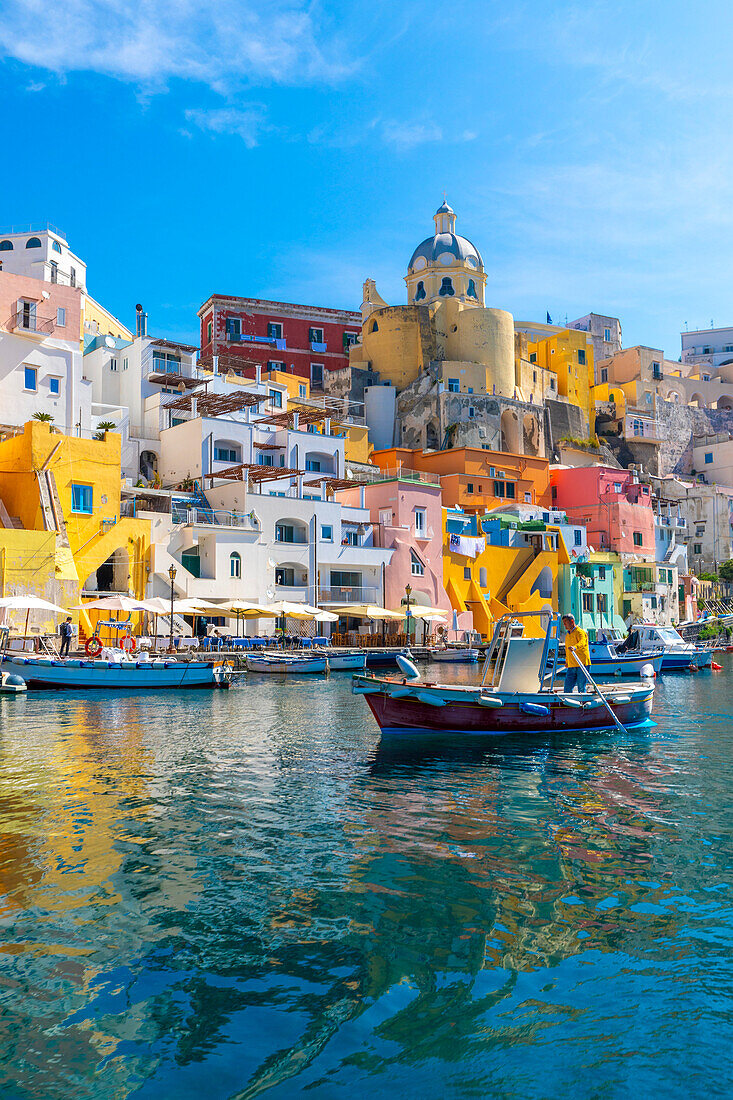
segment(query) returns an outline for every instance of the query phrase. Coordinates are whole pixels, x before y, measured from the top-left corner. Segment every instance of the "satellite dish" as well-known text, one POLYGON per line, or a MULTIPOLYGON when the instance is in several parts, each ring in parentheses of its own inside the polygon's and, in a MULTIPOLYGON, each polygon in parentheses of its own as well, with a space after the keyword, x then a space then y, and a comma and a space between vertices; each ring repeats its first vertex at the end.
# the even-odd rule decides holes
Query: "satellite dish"
POLYGON ((105 346, 109 348, 115 347, 115 340, 111 336, 107 335, 104 339, 105 346))

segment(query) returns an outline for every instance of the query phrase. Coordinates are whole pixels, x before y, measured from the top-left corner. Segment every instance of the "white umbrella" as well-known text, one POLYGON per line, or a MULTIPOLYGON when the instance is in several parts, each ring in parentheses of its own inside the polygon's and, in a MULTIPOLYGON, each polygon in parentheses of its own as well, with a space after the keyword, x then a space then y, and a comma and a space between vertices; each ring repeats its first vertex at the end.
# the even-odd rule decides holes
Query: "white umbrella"
POLYGON ((340 614, 356 618, 364 618, 372 620, 382 620, 391 621, 402 620, 404 617, 404 613, 389 610, 376 605, 361 604, 345 605, 339 605, 335 608, 340 614))
POLYGON ((275 617, 277 612, 258 604, 240 600, 233 600, 218 606, 219 612, 228 615, 236 614, 246 618, 269 617, 275 617))
POLYGON ((95 609, 113 611, 128 611, 145 610, 144 602, 124 595, 114 595, 109 597, 101 597, 97 599, 77 605, 74 605, 76 609, 86 610, 95 609))
POLYGON ((62 614, 67 614, 67 609, 38 597, 26 596, 13 596, 0 598, 0 609, 17 610, 45 610, 53 613, 62 614))
POLYGON ((279 601, 274 603, 267 605, 267 610, 273 613, 275 617, 282 616, 307 620, 312 620, 320 613, 320 609, 311 607, 309 605, 285 601, 279 601))
POLYGON ((313 620, 320 622, 333 622, 338 621, 339 616, 331 612, 324 610, 318 610, 318 613, 313 615, 313 620))

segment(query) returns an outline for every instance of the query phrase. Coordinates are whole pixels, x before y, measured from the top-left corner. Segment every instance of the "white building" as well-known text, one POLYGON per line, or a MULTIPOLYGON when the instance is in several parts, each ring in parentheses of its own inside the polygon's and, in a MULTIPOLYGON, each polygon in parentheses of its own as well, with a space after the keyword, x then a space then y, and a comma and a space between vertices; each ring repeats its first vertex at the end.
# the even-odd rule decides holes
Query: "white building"
POLYGON ((689 569, 692 573, 717 572, 720 564, 733 558, 733 488, 683 480, 672 475, 664 478, 651 478, 652 484, 660 501, 679 508, 678 539, 686 537, 689 569))
POLYGON ((622 333, 620 320, 615 317, 591 313, 569 323, 566 327, 574 329, 589 332, 592 338, 594 349, 594 362, 607 358, 620 350, 622 345, 622 333))
POLYGON ((717 369, 718 367, 733 363, 733 327, 726 327, 691 331, 681 333, 681 358, 683 364, 699 364, 702 368, 706 366, 717 369))
POLYGON ((86 264, 69 249, 64 234, 53 226, 47 225, 43 228, 0 232, 0 265, 4 272, 27 276, 42 281, 86 290, 86 264))

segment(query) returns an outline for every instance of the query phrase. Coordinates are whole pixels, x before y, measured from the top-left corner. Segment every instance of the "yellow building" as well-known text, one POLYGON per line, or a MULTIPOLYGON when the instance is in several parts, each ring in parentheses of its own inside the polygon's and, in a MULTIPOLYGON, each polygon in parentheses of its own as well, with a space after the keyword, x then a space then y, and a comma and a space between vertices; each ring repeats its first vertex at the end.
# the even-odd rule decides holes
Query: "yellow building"
MULTIPOLYGON (((523 523, 511 514, 488 513, 480 517, 471 517, 452 509, 443 509, 443 570, 444 586, 454 609, 460 612, 472 611, 474 628, 487 637, 491 636, 495 619, 505 614, 551 609, 557 611, 559 568, 571 561, 560 532, 540 523, 523 523), (455 541, 456 534, 469 540, 480 538, 485 539, 485 548, 474 557, 462 553, 470 544, 455 541)), ((538 636, 542 633, 541 620, 528 622, 527 632, 538 636)))
MULTIPOLYGON (((80 602, 81 592, 124 592, 143 599, 145 595, 150 545, 150 521, 120 517, 121 489, 121 436, 107 432, 103 440, 82 439, 54 432, 48 424, 33 421, 26 424, 23 433, 0 441, 0 591, 3 595, 34 594, 64 606, 80 602)), ((51 629, 54 623, 40 616, 35 623, 51 629)), ((90 622, 82 612, 82 623, 88 630, 90 622)))
POLYGON ((592 338, 584 330, 564 329, 557 332, 552 332, 542 339, 528 341, 529 362, 548 374, 550 379, 550 392, 545 392, 545 397, 565 399, 571 404, 579 407, 587 417, 590 437, 594 436, 595 428, 594 358, 592 338))
POLYGON ((82 341, 85 333, 92 335, 108 335, 131 342, 134 338, 134 334, 125 326, 109 311, 89 295, 85 293, 82 297, 81 324, 82 328, 81 335, 82 341))

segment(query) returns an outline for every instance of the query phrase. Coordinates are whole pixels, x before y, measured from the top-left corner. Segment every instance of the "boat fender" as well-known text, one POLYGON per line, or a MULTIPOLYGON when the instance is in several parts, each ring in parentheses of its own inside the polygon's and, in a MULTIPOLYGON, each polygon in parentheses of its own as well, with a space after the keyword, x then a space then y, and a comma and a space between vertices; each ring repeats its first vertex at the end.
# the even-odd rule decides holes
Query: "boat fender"
POLYGON ((585 709, 596 708, 603 705, 602 701, 599 699, 595 699, 585 702, 583 705, 585 709))
POLYGON ((503 705, 503 701, 495 696, 489 695, 482 695, 480 694, 477 700, 479 705, 491 708, 501 708, 503 705))
POLYGON ((622 695, 615 696, 611 695, 609 698, 609 703, 622 704, 626 704, 631 702, 631 697, 622 695))
POLYGON ((425 692, 418 691, 416 694, 416 698, 421 702, 438 707, 446 706, 446 700, 441 697, 425 692))
POLYGON ((722 668, 723 667, 719 664, 715 662, 711 662, 711 669, 716 670, 721 670, 722 668))
POLYGON ((395 690, 389 691, 389 698, 404 698, 413 695, 413 688, 409 687, 400 687, 395 690))
POLYGON ((582 701, 578 699, 573 699, 566 697, 562 697, 561 701, 564 706, 572 708, 583 708, 584 705, 582 701))
POLYGON ((354 684, 352 690, 352 694, 374 694, 379 692, 379 688, 375 685, 361 684, 354 684))
POLYGON ((549 707, 544 705, 527 702, 520 703, 520 709, 526 713, 533 715, 542 715, 544 716, 549 714, 549 707))
POLYGON ((420 674, 414 663, 407 657, 399 653, 396 657, 397 663, 401 671, 410 679, 420 679, 420 674))
POLYGON ((640 673, 640 677, 643 679, 653 678, 656 676, 653 665, 651 663, 647 663, 641 666, 640 673))
POLYGON ((3 687, 11 687, 18 690, 25 690, 27 685, 24 679, 15 674, 8 673, 3 675, 2 683, 3 687))

